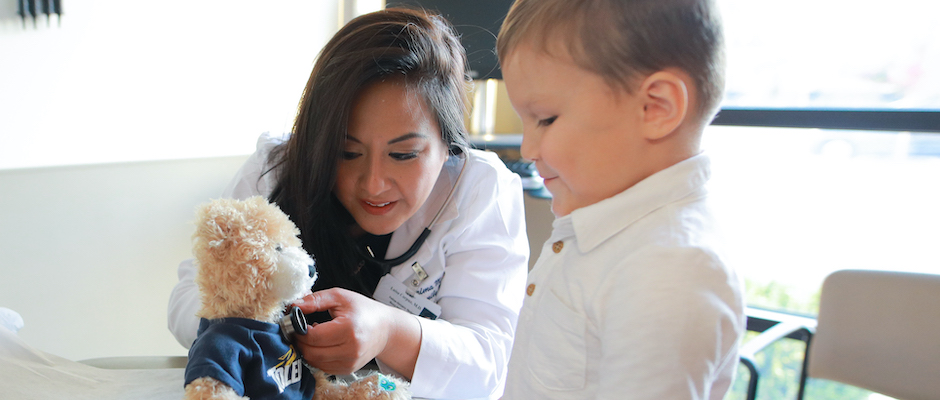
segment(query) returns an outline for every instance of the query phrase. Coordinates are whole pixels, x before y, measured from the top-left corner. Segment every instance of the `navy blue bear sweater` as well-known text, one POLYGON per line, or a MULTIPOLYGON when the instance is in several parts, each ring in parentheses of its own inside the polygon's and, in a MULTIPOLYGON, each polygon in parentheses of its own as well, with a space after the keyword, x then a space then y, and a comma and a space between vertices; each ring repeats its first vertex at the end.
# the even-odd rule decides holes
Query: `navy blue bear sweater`
POLYGON ((200 377, 211 377, 231 387, 240 396, 247 396, 253 400, 270 399, 296 399, 308 400, 312 398, 315 387, 314 377, 302 362, 302 356, 281 336, 278 324, 240 318, 225 318, 212 320, 201 319, 197 338, 189 352, 189 358, 185 373, 185 385, 200 377))

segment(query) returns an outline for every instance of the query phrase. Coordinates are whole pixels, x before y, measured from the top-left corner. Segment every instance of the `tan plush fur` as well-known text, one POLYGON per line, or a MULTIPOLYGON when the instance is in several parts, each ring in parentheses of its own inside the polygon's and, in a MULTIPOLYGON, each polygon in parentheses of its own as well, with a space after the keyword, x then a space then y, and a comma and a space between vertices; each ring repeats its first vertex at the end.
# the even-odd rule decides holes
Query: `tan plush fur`
POLYGON ((367 399, 400 400, 411 399, 407 384, 400 380, 377 373, 370 373, 351 382, 331 382, 322 371, 315 371, 317 389, 314 396, 314 400, 350 400, 367 399), (382 387, 380 380, 389 380, 395 388, 391 390, 382 387))
POLYGON ((238 396, 232 388, 212 378, 204 377, 192 381, 185 389, 185 399, 200 400, 248 400, 247 397, 238 396))
POLYGON ((295 299, 276 298, 269 278, 277 263, 277 247, 300 247, 299 231, 282 211, 259 196, 243 201, 225 199, 215 200, 197 210, 197 230, 193 236, 193 251, 197 264, 197 275, 194 282, 200 287, 202 298, 202 308, 196 315, 208 319, 228 317, 248 318, 269 322, 277 321, 285 303, 295 299))
MULTIPOLYGON (((302 250, 298 229, 278 207, 258 195, 243 201, 228 199, 213 200, 199 207, 196 214, 196 231, 193 235, 193 252, 197 269, 195 283, 200 287, 202 305, 196 316, 209 319, 236 317, 276 323, 283 314, 285 306, 302 297, 316 281, 309 276, 307 265, 312 265, 312 259, 302 250)), ((316 393, 314 398, 320 400, 345 399, 409 399, 408 383, 399 379, 373 373, 351 383, 331 382, 322 371, 312 370, 316 379, 316 393), (395 391, 383 390, 379 383, 383 378, 387 387, 395 386, 395 391)), ((185 386, 185 399, 214 400, 248 399, 237 395, 233 389, 211 377, 201 377, 185 386)))

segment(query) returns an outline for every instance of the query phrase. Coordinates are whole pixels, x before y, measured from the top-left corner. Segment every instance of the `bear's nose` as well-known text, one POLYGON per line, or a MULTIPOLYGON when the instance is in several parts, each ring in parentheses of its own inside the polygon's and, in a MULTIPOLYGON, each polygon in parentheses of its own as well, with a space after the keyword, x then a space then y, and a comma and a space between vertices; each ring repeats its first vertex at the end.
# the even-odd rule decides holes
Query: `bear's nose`
POLYGON ((308 276, 315 279, 317 276, 317 272, 314 264, 310 264, 309 266, 308 264, 308 276))

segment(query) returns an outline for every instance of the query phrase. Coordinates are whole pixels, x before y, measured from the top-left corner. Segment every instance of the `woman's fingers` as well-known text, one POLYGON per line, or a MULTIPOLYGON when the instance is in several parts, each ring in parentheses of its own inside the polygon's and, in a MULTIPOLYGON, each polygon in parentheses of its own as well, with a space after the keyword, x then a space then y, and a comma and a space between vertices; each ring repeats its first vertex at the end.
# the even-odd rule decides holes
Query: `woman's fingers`
POLYGON ((298 340, 305 345, 312 347, 327 347, 343 345, 355 340, 355 335, 350 325, 345 323, 341 320, 334 319, 330 321, 313 325, 308 325, 307 329, 308 333, 299 337, 298 340))
POLYGON ((375 357, 368 352, 351 330, 349 325, 336 320, 327 322, 319 324, 309 329, 307 334, 298 339, 298 344, 306 361, 313 366, 328 372, 347 374, 359 369, 375 357))
POLYGON ((357 293, 343 289, 335 288, 316 292, 295 304, 305 313, 328 311, 334 319, 308 327, 308 334, 298 337, 298 345, 308 363, 327 372, 336 373, 348 373, 360 368, 378 355, 383 350, 388 338, 386 319, 386 307, 357 293))
POLYGON ((306 314, 322 311, 327 311, 331 309, 343 307, 348 305, 350 292, 344 289, 336 288, 321 290, 306 296, 299 301, 293 304, 297 306, 306 314))

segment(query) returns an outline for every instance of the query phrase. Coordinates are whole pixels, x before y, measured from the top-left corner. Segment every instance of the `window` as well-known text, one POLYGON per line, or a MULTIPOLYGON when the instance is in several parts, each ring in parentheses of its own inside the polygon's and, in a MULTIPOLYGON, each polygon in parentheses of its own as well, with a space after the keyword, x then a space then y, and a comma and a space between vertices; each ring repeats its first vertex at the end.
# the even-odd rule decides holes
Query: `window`
MULTIPOLYGON (((830 0, 799 0, 780 2, 744 0, 718 0, 724 21, 727 44, 727 85, 723 111, 707 130, 704 146, 713 158, 712 191, 719 216, 725 222, 732 261, 746 280, 749 305, 807 315, 816 314, 822 280, 834 270, 852 268, 940 273, 940 255, 933 249, 940 240, 940 32, 940 3, 927 0, 901 0, 893 2, 830 0)), ((802 344, 782 342, 760 359, 771 378, 762 378, 759 398, 793 398, 802 360, 802 344)), ((808 386, 811 398, 876 398, 866 391, 816 381, 808 386)), ((728 398, 742 398, 741 374, 736 389, 728 398)))
POLYGON ((756 285, 769 285, 784 289, 775 301, 754 296, 750 304, 814 314, 813 298, 827 273, 842 268, 893 269, 940 273, 938 255, 928 250, 940 237, 940 165, 940 32, 935 27, 940 20, 940 3, 924 0, 901 0, 888 6, 871 1, 815 0, 768 2, 745 0, 719 0, 727 39, 727 89, 722 111, 706 135, 704 147, 713 155, 714 173, 713 191, 719 202, 719 212, 728 221, 738 265, 744 276, 756 285))
POLYGON ((728 74, 725 107, 898 109, 940 109, 940 29, 936 29, 940 13, 940 3, 927 0, 898 0, 890 3, 868 0, 795 0, 784 2, 741 0, 717 0, 722 12, 727 42, 728 74))

